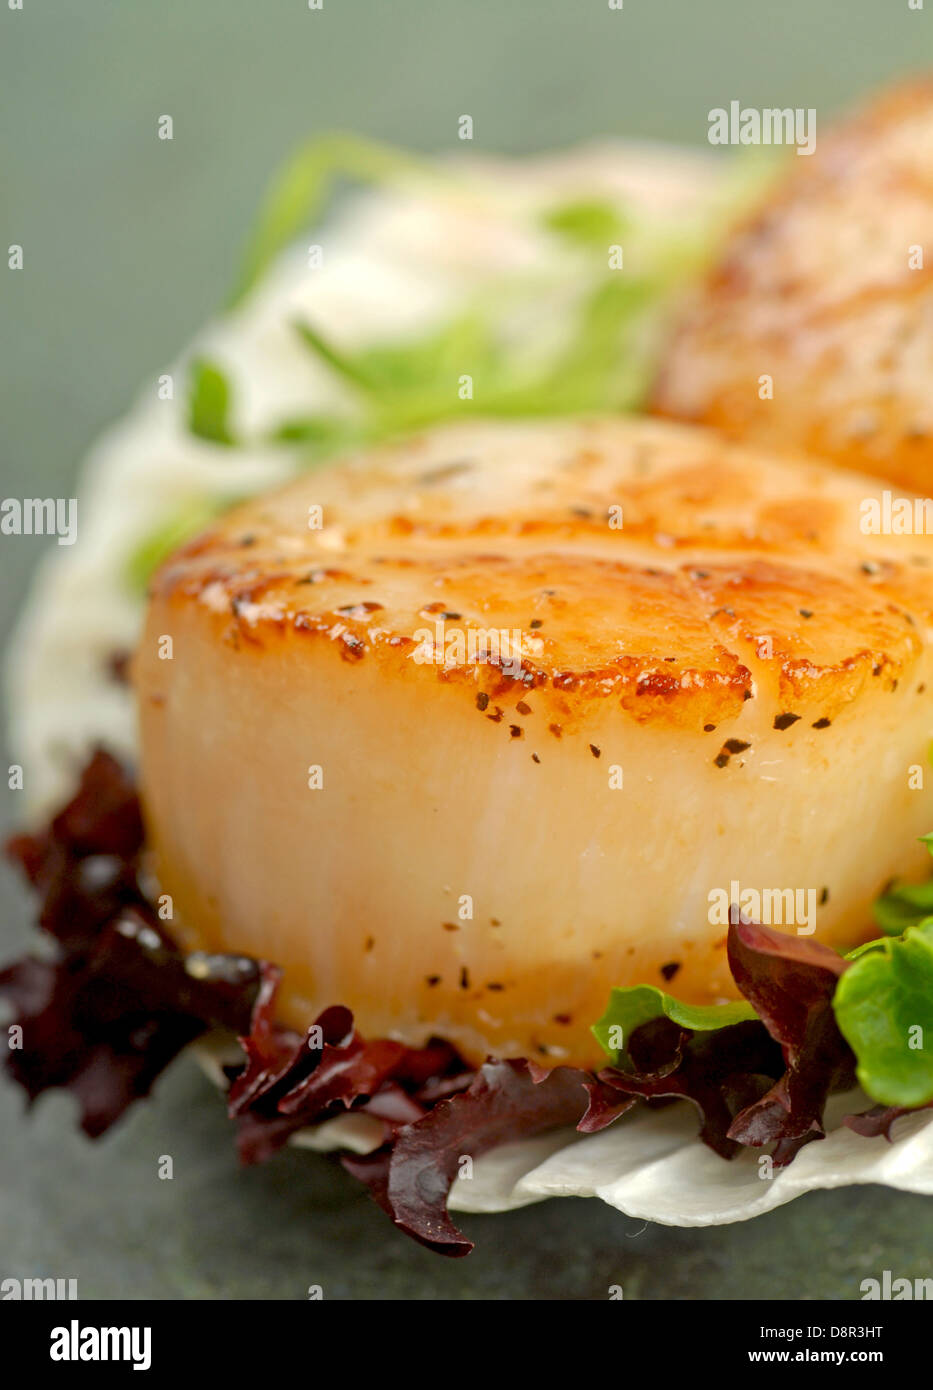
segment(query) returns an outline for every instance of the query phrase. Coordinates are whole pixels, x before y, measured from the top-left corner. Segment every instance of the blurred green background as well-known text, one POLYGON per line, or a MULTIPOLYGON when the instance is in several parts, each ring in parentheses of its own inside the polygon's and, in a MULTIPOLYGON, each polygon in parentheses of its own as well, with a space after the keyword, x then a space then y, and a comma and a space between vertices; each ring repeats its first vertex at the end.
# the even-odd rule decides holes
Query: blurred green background
MULTIPOLYGON (((251 217, 273 167, 306 134, 344 129, 434 152, 457 149, 457 117, 473 115, 476 151, 533 152, 608 133, 704 143, 709 109, 738 98, 743 104, 816 107, 819 123, 878 84, 933 63, 933 6, 913 12, 905 0, 629 0, 616 12, 603 0, 325 0, 319 12, 295 0, 23 0, 23 11, 0 10, 0 245, 23 244, 26 269, 0 272, 0 422, 5 495, 67 495, 79 458, 101 428, 126 408, 140 382, 162 368, 221 301, 232 283, 251 217), (174 141, 156 139, 161 114, 174 117, 174 141)), ((93 1149, 73 1132, 67 1099, 46 1100, 29 1126, 19 1123, 20 1096, 0 1086, 0 1276, 77 1276, 82 1297, 302 1297, 309 1283, 323 1283, 326 1298, 605 1298, 610 1284, 623 1283, 627 1298, 858 1298, 858 1281, 887 1267, 909 1278, 930 1274, 933 1203, 869 1188, 814 1195, 750 1224, 704 1231, 647 1229, 598 1203, 572 1201, 464 1223, 481 1247, 467 1262, 443 1262, 398 1237, 351 1181, 323 1161, 293 1152, 257 1172, 237 1171, 221 1106, 192 1066, 182 1063, 114 1135, 93 1149), (154 1174, 160 1153, 174 1154, 176 1179, 161 1183, 154 1174)), ((0 627, 7 630, 44 541, 3 537, 0 627)), ((4 869, 3 952, 27 941, 28 904, 4 869)))

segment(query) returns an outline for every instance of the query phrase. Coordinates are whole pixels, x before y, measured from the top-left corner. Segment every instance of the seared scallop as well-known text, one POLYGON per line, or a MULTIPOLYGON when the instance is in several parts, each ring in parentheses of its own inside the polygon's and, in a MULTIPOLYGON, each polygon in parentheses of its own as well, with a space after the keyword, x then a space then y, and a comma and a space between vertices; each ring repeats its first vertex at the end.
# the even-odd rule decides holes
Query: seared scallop
POLYGON ((238 508, 168 561, 155 578, 135 667, 141 725, 141 784, 157 882, 170 899, 174 931, 186 946, 249 953, 283 966, 282 1018, 300 1027, 333 1002, 353 1008, 360 1031, 418 1044, 438 1034, 475 1061, 489 1053, 592 1065, 601 1056, 590 1032, 612 987, 651 983, 698 1003, 732 997, 722 906, 747 891, 778 893, 776 925, 843 948, 872 934, 870 902, 893 875, 920 875, 926 855, 915 839, 933 825, 928 752, 933 731, 933 540, 863 533, 879 482, 816 464, 770 459, 724 443, 716 434, 650 420, 458 425, 348 459, 238 508))
POLYGON ((719 427, 731 435, 775 449, 808 451, 850 467, 874 473, 924 495, 933 489, 933 135, 933 80, 896 87, 852 119, 818 136, 813 156, 794 158, 766 202, 734 235, 682 318, 669 347, 653 396, 656 413, 719 427))

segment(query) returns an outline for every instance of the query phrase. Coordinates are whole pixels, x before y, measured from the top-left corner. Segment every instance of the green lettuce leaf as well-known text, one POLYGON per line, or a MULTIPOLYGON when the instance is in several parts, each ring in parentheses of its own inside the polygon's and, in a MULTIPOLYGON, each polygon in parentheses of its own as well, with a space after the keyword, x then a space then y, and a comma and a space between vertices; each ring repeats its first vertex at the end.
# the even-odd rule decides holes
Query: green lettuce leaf
POLYGON ((222 370, 214 363, 201 358, 192 363, 189 383, 188 406, 188 423, 191 433, 209 442, 230 446, 236 443, 229 424, 231 391, 228 380, 222 370))
POLYGON ((606 1012, 592 1028, 594 1035, 614 1066, 625 1060, 627 1052, 627 1040, 638 1027, 662 1015, 684 1028, 698 1032, 711 1031, 756 1018, 756 1013, 747 1002, 739 1001, 707 1006, 688 1005, 653 986, 642 985, 630 988, 616 988, 612 990, 606 1012))
POLYGON ((853 954, 853 963, 840 980, 832 1002, 839 1029, 857 1057, 857 1078, 869 1097, 884 1105, 912 1108, 933 1102, 933 919, 908 928, 899 939, 885 938, 853 954))
POLYGON ((295 327, 305 345, 316 357, 358 393, 361 407, 358 442, 376 442, 448 420, 462 420, 472 412, 493 418, 556 417, 578 413, 635 410, 643 399, 653 368, 652 356, 636 338, 660 291, 647 278, 626 280, 621 277, 600 282, 583 298, 565 344, 546 362, 528 365, 526 345, 506 345, 498 335, 495 317, 477 306, 421 338, 397 344, 382 344, 352 353, 335 347, 319 330, 303 322, 295 327), (472 397, 463 399, 457 388, 462 375, 472 378, 472 397))
POLYGON ((169 516, 161 521, 134 547, 125 565, 125 581, 131 592, 138 595, 144 594, 150 578, 161 562, 186 541, 208 527, 219 514, 233 503, 229 498, 223 500, 199 495, 188 500, 169 516))
POLYGON ((230 302, 232 308, 249 292, 275 259, 324 209, 338 180, 344 178, 367 184, 379 184, 410 176, 439 183, 444 179, 441 171, 406 153, 364 138, 338 134, 323 138, 312 138, 301 146, 276 174, 266 195, 244 257, 243 267, 230 302))
MULTIPOLYGON (((638 410, 642 405, 656 365, 659 318, 674 291, 703 266, 721 229, 716 218, 705 215, 684 222, 651 219, 604 196, 583 194, 534 214, 541 230, 566 244, 569 252, 555 264, 506 275, 475 290, 449 321, 412 340, 392 341, 352 351, 332 342, 311 322, 294 325, 305 346, 357 394, 357 409, 345 421, 318 414, 313 407, 274 424, 257 440, 237 439, 231 423, 232 386, 216 363, 199 359, 192 364, 188 403, 188 427, 200 439, 224 446, 273 443, 296 450, 298 463, 314 464, 338 455, 344 449, 379 443, 425 427, 474 414, 500 418, 541 417, 638 410), (542 318, 566 326, 559 343, 551 343, 542 360, 536 327, 542 318), (612 269, 606 256, 610 246, 624 244, 640 271, 612 269), (459 386, 464 375, 472 378, 472 396, 463 397, 459 386)), ((337 135, 305 142, 275 175, 250 238, 239 278, 228 307, 238 304, 306 227, 319 224, 339 183, 425 187, 441 197, 474 199, 478 190, 458 173, 429 160, 366 139, 337 135)))
POLYGON ((845 959, 850 961, 858 959, 863 955, 874 951, 883 950, 888 938, 878 938, 861 944, 845 954, 845 959))
MULTIPOLYGON (((887 935, 899 936, 909 927, 918 925, 933 916, 933 878, 919 884, 905 883, 895 883, 877 899, 873 907, 873 914, 876 922, 887 935)), ((933 832, 918 838, 933 856, 933 832)))
POLYGON ((319 414, 292 417, 282 420, 267 436, 269 443, 300 445, 309 459, 313 461, 354 445, 359 441, 360 429, 350 421, 327 415, 319 414))
POLYGON ((612 203, 602 199, 593 198, 576 200, 547 210, 542 220, 545 229, 558 234, 572 244, 605 253, 609 246, 620 243, 631 225, 629 220, 621 216, 616 206, 612 203))
POLYGON ((918 884, 896 884, 876 901, 873 907, 873 914, 876 922, 887 935, 898 936, 910 927, 918 925, 933 915, 933 880, 918 884))

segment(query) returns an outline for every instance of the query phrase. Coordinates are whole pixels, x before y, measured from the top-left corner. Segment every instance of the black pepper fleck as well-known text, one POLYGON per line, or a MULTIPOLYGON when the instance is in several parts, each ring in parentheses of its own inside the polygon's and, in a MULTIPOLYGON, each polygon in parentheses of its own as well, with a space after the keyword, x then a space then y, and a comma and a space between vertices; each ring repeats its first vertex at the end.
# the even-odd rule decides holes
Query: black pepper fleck
POLYGON ((341 656, 346 660, 359 660, 363 656, 366 649, 364 641, 350 633, 343 633, 341 637, 341 656))
POLYGON ((717 756, 713 761, 716 767, 722 768, 727 766, 732 755, 743 752, 752 745, 746 741, 733 738, 726 740, 717 756))

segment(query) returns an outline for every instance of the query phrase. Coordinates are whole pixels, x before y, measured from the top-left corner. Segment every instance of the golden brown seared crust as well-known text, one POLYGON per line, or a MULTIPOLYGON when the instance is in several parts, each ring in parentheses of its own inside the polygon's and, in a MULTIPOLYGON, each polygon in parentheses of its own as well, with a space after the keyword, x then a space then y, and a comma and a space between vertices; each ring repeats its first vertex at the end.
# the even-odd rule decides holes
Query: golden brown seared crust
POLYGON ((724 443, 714 434, 648 420, 452 427, 317 472, 234 511, 165 564, 154 580, 154 600, 167 605, 196 605, 216 627, 216 637, 260 654, 283 642, 327 641, 350 665, 373 659, 405 677, 465 683, 473 696, 526 686, 547 694, 567 718, 586 701, 615 701, 638 722, 660 721, 697 729, 732 718, 753 698, 778 715, 787 709, 828 719, 866 690, 894 689, 919 659, 933 624, 933 540, 925 536, 873 537, 860 533, 860 506, 880 488, 876 482, 812 464, 771 461, 724 443), (320 529, 308 529, 309 509, 320 508, 320 529))
POLYGON ((923 79, 896 87, 824 136, 818 130, 815 154, 791 158, 788 173, 760 210, 736 232, 676 329, 652 395, 657 414, 714 425, 735 438, 754 439, 770 448, 803 451, 882 476, 924 495, 933 489, 933 271, 933 79, 923 79), (773 399, 758 398, 763 375, 773 379, 773 399))

